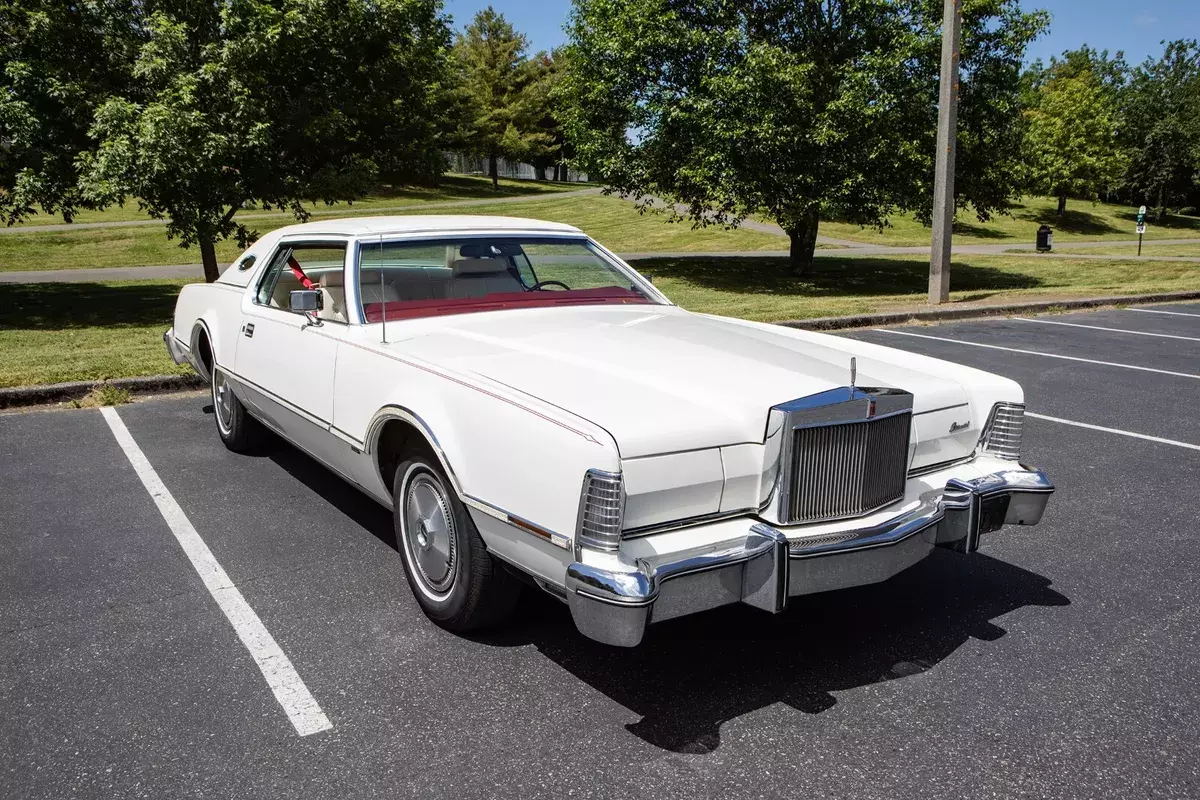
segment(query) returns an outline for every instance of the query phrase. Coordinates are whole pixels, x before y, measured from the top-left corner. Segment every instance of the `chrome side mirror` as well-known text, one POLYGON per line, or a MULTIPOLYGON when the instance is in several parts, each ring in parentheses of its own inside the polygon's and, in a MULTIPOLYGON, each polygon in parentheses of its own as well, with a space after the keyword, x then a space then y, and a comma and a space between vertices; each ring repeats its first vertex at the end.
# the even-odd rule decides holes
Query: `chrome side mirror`
POLYGON ((306 317, 307 325, 318 326, 323 325, 317 314, 323 307, 323 296, 319 290, 311 289, 291 290, 289 305, 291 312, 301 313, 306 317))
POLYGON ((300 313, 314 313, 321 310, 323 305, 321 293, 317 290, 304 289, 306 290, 295 290, 290 292, 290 311, 300 313))

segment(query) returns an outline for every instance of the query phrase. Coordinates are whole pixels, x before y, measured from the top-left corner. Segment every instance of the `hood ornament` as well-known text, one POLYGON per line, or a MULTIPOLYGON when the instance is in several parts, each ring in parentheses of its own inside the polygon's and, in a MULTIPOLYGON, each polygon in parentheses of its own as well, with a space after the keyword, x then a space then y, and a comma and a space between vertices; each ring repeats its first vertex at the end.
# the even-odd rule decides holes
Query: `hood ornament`
POLYGON ((856 358, 851 356, 850 363, 850 388, 853 389, 855 388, 856 380, 856 358))

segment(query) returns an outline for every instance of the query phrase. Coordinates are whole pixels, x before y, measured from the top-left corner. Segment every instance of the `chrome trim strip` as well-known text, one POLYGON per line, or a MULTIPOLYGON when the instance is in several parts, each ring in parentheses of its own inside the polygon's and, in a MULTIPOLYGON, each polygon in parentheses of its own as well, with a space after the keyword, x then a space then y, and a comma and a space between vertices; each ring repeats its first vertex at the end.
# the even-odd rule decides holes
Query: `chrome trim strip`
POLYGON ((331 427, 330 423, 290 402, 271 391, 237 373, 230 370, 226 367, 221 367, 222 372, 239 382, 254 389, 303 419, 329 432, 331 427))
POLYGON ((968 402, 964 402, 957 404, 949 405, 919 412, 913 412, 914 417, 937 412, 970 406, 968 402))
POLYGON ((628 539, 639 538, 651 535, 695 526, 741 516, 758 513, 760 509, 756 507, 749 507, 725 512, 714 512, 661 523, 657 523, 626 529, 622 533, 622 539, 628 539))
POLYGON ((977 455, 975 451, 963 457, 912 468, 908 471, 907 476, 910 479, 935 472, 955 466, 973 461, 977 455))

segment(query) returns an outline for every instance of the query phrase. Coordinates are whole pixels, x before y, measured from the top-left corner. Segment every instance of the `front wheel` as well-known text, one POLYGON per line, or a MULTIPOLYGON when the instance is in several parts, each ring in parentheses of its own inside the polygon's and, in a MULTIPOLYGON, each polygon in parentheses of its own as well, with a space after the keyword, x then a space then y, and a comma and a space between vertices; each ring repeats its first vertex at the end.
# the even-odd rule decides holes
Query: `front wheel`
POLYGON ((511 612, 520 591, 520 584, 488 552, 464 506, 449 485, 439 463, 420 455, 404 462, 397 468, 393 490, 395 532, 410 587, 418 603, 428 617, 441 627, 460 632, 480 629, 499 622, 511 612))
POLYGON ((219 435, 222 441, 229 450, 240 453, 253 452, 261 443, 265 432, 260 422, 252 417, 234 393, 226 375, 215 363, 212 368, 211 391, 214 414, 219 435))

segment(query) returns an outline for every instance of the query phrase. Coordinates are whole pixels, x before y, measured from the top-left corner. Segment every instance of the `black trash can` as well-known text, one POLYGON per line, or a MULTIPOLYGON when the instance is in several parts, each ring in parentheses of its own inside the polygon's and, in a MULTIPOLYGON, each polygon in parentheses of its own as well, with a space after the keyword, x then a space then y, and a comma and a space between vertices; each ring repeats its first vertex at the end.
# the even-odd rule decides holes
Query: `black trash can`
POLYGON ((1049 252, 1052 248, 1052 229, 1047 225, 1043 224, 1037 229, 1036 244, 1036 250, 1039 252, 1049 252))

